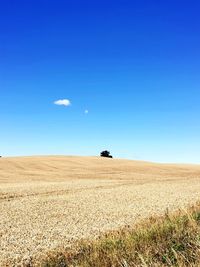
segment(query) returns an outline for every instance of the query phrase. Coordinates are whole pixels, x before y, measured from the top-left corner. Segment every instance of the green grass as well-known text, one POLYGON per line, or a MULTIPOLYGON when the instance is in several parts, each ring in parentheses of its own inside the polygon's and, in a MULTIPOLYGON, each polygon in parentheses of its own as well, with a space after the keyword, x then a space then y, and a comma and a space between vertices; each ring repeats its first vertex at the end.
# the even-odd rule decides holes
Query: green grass
POLYGON ((46 259, 41 261, 41 266, 44 267, 76 267, 108 267, 155 266, 159 267, 164 266, 200 266, 200 203, 195 206, 190 208, 186 211, 181 211, 171 214, 167 213, 161 217, 153 217, 143 222, 139 225, 125 228, 105 234, 93 241, 81 241, 72 249, 61 252, 49 253, 46 259))

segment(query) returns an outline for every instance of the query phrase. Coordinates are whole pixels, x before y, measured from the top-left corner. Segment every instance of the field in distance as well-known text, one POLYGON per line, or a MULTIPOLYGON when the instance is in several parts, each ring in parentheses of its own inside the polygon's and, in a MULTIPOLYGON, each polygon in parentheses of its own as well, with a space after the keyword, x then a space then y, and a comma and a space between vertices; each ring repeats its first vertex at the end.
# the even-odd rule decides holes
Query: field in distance
POLYGON ((36 266, 40 262, 40 258, 50 251, 62 249, 73 244, 73 242, 82 238, 93 238, 103 232, 138 222, 142 218, 148 217, 151 215, 163 213, 167 208, 173 210, 194 203, 200 199, 200 165, 189 165, 159 164, 146 162, 90 157, 76 157, 51 156, 47 157, 28 157, 0 158, 0 266, 17 266, 17 264, 26 264, 30 263, 36 266))

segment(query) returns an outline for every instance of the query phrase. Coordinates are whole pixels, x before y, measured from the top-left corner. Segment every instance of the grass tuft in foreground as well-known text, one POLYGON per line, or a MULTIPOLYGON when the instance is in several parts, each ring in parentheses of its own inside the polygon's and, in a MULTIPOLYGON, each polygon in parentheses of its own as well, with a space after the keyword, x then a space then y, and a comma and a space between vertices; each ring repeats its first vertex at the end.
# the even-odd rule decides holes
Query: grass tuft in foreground
POLYGON ((41 264, 42 267, 59 267, 64 266, 73 267, 77 266, 82 267, 109 267, 150 266, 200 266, 200 203, 195 206, 190 208, 186 211, 182 211, 172 214, 167 213, 162 217, 154 217, 147 220, 136 226, 130 227, 126 227, 118 231, 114 231, 104 235, 94 241, 80 241, 73 250, 57 253, 50 254, 47 259, 43 260, 41 264))

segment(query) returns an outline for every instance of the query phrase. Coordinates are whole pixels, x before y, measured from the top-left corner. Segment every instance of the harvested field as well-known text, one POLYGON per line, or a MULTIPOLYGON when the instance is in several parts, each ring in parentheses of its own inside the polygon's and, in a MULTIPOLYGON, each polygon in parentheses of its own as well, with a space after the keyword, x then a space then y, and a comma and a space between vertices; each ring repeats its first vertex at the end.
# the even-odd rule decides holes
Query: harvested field
POLYGON ((14 266, 31 263, 36 266, 40 264, 40 259, 49 251, 62 249, 80 238, 93 238, 103 232, 137 222, 142 218, 149 217, 150 215, 163 213, 167 208, 173 210, 194 203, 200 199, 200 165, 191 165, 157 164, 152 163, 91 157, 66 157, 57 156, 53 157, 32 157, 4 158, 0 159, 0 266, 14 266))

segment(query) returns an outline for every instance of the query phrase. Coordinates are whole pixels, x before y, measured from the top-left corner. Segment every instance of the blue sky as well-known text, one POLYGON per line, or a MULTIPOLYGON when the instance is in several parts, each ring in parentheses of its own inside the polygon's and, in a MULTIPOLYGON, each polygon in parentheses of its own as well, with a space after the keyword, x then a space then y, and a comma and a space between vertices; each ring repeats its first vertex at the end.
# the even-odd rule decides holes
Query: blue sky
POLYGON ((0 154, 4 156, 21 155, 57 154, 76 155, 98 155, 102 149, 109 149, 115 157, 164 162, 185 162, 200 163, 200 48, 200 19, 199 15, 200 5, 199 1, 154 1, 141 0, 137 1, 105 1, 29 0, 1 1, 0 16, 0 135, 0 154), (72 103, 68 106, 54 105, 54 101, 67 99, 72 103))

